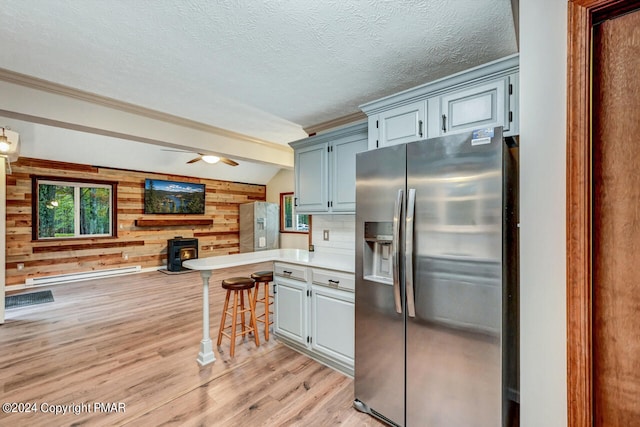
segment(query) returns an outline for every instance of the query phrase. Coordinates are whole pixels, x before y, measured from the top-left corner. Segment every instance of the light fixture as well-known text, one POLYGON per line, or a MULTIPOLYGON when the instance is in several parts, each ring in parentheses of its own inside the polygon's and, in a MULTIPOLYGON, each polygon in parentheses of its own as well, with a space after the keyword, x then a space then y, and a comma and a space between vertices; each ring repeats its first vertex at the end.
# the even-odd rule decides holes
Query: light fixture
POLYGON ((204 155, 200 157, 204 162, 212 164, 216 163, 220 161, 220 157, 212 155, 204 155))
POLYGON ((5 129, 3 126, 2 130, 2 134, 0 137, 0 153, 8 153, 11 148, 11 144, 5 134, 5 129))

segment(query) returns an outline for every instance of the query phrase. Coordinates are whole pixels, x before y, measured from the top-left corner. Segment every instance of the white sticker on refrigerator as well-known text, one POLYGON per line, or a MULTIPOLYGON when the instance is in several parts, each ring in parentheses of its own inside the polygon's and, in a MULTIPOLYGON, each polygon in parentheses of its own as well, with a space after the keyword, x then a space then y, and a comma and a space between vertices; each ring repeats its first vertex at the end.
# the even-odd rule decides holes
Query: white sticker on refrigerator
POLYGON ((477 129, 473 130, 472 135, 472 139, 491 138, 494 136, 494 128, 480 128, 482 129, 477 129))
POLYGON ((471 145, 474 146, 479 145, 488 144, 491 142, 491 138, 487 137, 483 138, 471 139, 471 145))

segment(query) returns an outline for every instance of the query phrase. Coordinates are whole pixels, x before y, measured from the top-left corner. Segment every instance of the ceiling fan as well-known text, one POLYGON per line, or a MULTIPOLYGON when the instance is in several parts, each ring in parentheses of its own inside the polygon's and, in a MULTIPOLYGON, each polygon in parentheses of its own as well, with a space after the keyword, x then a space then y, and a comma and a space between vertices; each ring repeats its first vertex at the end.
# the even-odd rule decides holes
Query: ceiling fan
MULTIPOLYGON (((220 162, 224 163, 231 166, 237 166, 240 164, 235 161, 228 158, 210 154, 198 153, 198 157, 192 159, 186 162, 188 164, 194 163, 202 160, 206 163, 213 164, 220 162)), ((167 149, 163 149, 163 151, 167 151, 188 153, 188 151, 167 149)))

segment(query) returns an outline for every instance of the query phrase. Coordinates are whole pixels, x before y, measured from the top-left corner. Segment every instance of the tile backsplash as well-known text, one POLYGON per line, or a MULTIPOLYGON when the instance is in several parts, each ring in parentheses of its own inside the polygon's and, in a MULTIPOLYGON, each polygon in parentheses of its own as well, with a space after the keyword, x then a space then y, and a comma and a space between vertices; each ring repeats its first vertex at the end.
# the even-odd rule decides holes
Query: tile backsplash
POLYGON ((316 251, 351 254, 355 253, 355 215, 313 215, 312 226, 312 241, 316 251), (329 240, 324 240, 324 231, 329 230, 329 240))

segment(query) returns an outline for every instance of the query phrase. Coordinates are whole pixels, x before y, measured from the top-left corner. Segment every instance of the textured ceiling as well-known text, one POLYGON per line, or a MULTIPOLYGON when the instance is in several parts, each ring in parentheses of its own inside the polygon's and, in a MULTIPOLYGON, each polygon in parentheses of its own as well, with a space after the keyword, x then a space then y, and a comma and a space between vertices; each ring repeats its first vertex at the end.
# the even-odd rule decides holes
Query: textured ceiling
POLYGON ((305 136, 302 128, 358 112, 358 105, 516 52, 517 48, 510 0, 291 0, 287 1, 133 0, 3 0, 0 12, 0 67, 50 81, 277 143, 285 143, 305 136))

